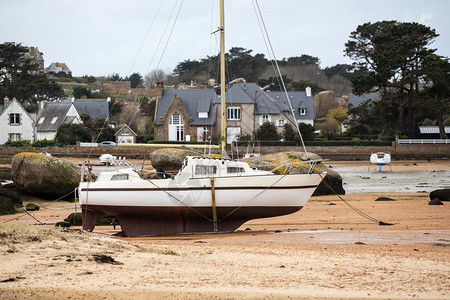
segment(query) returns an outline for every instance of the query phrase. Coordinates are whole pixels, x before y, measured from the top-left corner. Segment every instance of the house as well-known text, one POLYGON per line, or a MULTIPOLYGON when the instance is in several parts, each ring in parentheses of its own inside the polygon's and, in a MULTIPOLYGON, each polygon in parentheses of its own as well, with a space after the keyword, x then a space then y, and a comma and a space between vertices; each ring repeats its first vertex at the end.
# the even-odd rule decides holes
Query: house
POLYGON ((67 75, 72 75, 72 73, 71 71, 65 63, 53 62, 48 67, 44 69, 44 73, 51 75, 56 75, 59 73, 64 73, 67 75))
POLYGON ((52 102, 50 103, 46 103, 44 107, 40 110, 37 117, 36 132, 36 140, 54 140, 57 132, 59 128, 62 124, 81 124, 82 122, 79 114, 72 102, 52 102))
MULTIPOLYGON (((184 90, 169 90, 163 89, 160 97, 157 97, 155 119, 155 139, 173 141, 203 141, 212 136, 220 137, 220 99, 213 90, 184 90)), ((267 93, 254 83, 236 83, 226 91, 226 111, 227 143, 231 143, 243 135, 251 135, 265 122, 273 122, 277 127, 279 132, 283 132, 283 127, 291 118, 290 109, 283 93, 279 92, 273 92, 267 93)), ((289 92, 288 96, 294 108, 296 122, 313 123, 314 115, 311 93, 306 92, 289 92)))
POLYGON ((45 139, 50 140, 54 139, 59 128, 63 124, 82 124, 81 115, 84 114, 88 114, 94 119, 108 119, 109 113, 109 107, 107 101, 80 101, 78 102, 54 102, 46 103, 40 110, 37 117, 36 132, 36 139, 41 140, 45 139))
POLYGON ((132 144, 136 143, 136 139, 137 135, 129 126, 125 124, 119 128, 118 129, 115 134, 115 139, 117 144, 126 143, 132 143, 132 144))
POLYGON ((0 144, 4 144, 8 141, 15 141, 28 140, 32 142, 35 140, 35 126, 36 116, 33 114, 29 114, 23 107, 15 97, 11 100, 5 97, 3 106, 0 106, 0 122, 1 126, 0 135, 0 144))
POLYGON ((370 100, 375 101, 381 99, 381 94, 377 92, 373 92, 375 93, 369 93, 363 94, 359 96, 351 93, 349 94, 348 105, 349 109, 352 108, 357 107, 363 103, 370 100))
MULTIPOLYGON (((420 136, 423 139, 440 139, 440 133, 439 126, 419 126, 420 136)), ((445 134, 446 132, 447 137, 450 137, 450 126, 444 126, 445 134)))
POLYGON ((156 140, 171 141, 204 141, 211 138, 214 121, 214 104, 217 98, 215 91, 210 89, 187 90, 183 89, 179 90, 165 89, 161 93, 161 97, 156 97, 155 123, 154 136, 156 140))

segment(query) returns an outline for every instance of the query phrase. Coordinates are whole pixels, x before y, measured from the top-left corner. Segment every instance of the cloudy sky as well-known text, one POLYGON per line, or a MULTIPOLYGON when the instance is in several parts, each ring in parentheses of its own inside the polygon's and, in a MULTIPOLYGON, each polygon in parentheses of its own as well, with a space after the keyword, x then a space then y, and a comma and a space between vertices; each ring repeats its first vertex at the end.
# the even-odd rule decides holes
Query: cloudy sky
MULTIPOLYGON (((145 74, 156 68, 171 72, 177 63, 189 59, 198 59, 218 53, 218 36, 210 33, 218 27, 218 0, 27 0, 0 0, 0 42, 14 42, 29 46, 37 46, 44 55, 46 68, 51 62, 65 62, 76 76, 89 75, 99 76, 117 73, 124 77, 134 72, 145 74)), ((439 55, 450 57, 450 1, 446 0, 320 0, 312 1, 290 0, 258 0, 259 4, 277 59, 305 54, 320 58, 322 68, 341 63, 352 63, 343 53, 344 46, 351 32, 364 23, 386 20, 396 20, 404 22, 417 22, 435 29, 439 36, 432 45, 439 55)), ((253 54, 258 53, 268 54, 255 13, 254 0, 225 0, 226 48, 241 47, 253 50, 253 54)))

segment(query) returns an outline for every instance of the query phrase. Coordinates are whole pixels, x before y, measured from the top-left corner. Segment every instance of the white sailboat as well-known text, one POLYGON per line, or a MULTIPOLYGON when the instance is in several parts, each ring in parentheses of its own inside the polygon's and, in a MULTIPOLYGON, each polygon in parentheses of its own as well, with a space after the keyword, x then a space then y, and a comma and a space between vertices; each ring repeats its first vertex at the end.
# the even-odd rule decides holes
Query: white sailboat
POLYGON ((221 15, 220 19, 221 45, 221 148, 222 158, 218 159, 187 156, 178 174, 171 178, 148 180, 143 179, 132 168, 103 172, 94 182, 83 181, 84 175, 82 171, 82 181, 78 188, 79 203, 82 210, 83 230, 93 231, 99 217, 104 214, 117 215, 123 234, 130 236, 137 235, 163 235, 167 234, 233 231, 250 219, 279 216, 296 212, 304 206, 322 180, 323 175, 312 173, 315 161, 310 161, 310 174, 287 174, 277 175, 269 171, 263 171, 250 168, 247 163, 227 159, 225 149, 226 133, 225 112, 225 76, 223 0, 220 0, 221 15))

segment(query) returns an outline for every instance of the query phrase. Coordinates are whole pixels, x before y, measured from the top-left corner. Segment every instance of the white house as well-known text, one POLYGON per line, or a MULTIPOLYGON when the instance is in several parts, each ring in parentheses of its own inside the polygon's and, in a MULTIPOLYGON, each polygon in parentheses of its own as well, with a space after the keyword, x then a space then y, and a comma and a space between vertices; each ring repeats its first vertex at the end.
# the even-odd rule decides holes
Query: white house
POLYGON ((133 145, 136 141, 136 138, 137 134, 127 125, 123 125, 121 128, 116 131, 115 135, 117 144, 126 143, 133 143, 133 145))
POLYGON ((23 107, 15 97, 11 101, 6 97, 4 100, 4 105, 2 109, 0 107, 0 122, 1 126, 0 135, 0 144, 5 144, 8 140, 15 141, 28 140, 32 142, 35 140, 35 115, 29 114, 23 107))
POLYGON ((53 140, 56 136, 57 131, 62 124, 78 124, 82 123, 79 113, 75 107, 72 102, 53 102, 51 103, 47 103, 40 111, 37 117, 36 132, 36 140, 53 140))

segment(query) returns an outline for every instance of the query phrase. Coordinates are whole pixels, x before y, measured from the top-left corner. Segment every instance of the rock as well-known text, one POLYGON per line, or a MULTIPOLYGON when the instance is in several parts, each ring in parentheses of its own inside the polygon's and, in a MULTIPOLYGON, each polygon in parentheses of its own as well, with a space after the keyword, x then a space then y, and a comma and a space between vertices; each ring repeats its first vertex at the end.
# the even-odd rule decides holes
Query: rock
POLYGON ((200 152, 187 149, 179 148, 168 148, 164 149, 160 149, 155 151, 150 154, 150 158, 152 165, 155 169, 160 168, 167 172, 178 172, 186 156, 200 156, 203 154, 200 152))
POLYGON ((1 196, 0 197, 0 215, 9 214, 14 214, 15 212, 15 207, 13 202, 9 197, 1 196))
MULTIPOLYGON (((273 170, 281 165, 291 163, 292 167, 291 172, 296 173, 307 174, 309 170, 309 165, 305 162, 307 158, 304 152, 280 152, 278 153, 270 154, 244 159, 243 161, 247 162, 251 167, 255 167, 262 170, 273 170)), ((342 186, 342 179, 338 172, 328 169, 323 163, 318 163, 314 168, 314 173, 321 173, 325 171, 327 172, 323 180, 314 193, 313 196, 334 194, 330 187, 338 194, 345 194, 345 191, 342 186)), ((312 160, 321 160, 321 157, 313 153, 308 153, 309 159, 312 160)), ((274 173, 283 174, 286 170, 285 166, 274 171, 274 173)))
MULTIPOLYGON (((102 215, 97 222, 96 225, 117 225, 119 224, 118 219, 116 216, 108 215, 102 215)), ((64 222, 68 222, 72 225, 78 226, 82 225, 82 220, 81 213, 71 213, 68 217, 64 219, 64 222)))
POLYGON ((12 176, 14 182, 20 190, 26 194, 47 198, 58 198, 64 196, 73 191, 79 185, 80 179, 80 169, 78 165, 70 161, 53 157, 47 156, 43 154, 28 152, 22 152, 13 156, 12 163, 12 176))
POLYGON ((429 205, 444 205, 444 203, 438 198, 434 198, 430 200, 428 204, 429 205))
POLYGON ((33 203, 30 203, 26 205, 25 209, 28 211, 37 211, 41 208, 39 206, 33 203))
MULTIPOLYGON (((18 194, 15 192, 9 189, 5 188, 5 186, 0 186, 0 196, 10 198, 14 205, 20 207, 22 206, 22 201, 18 194)), ((15 188, 15 185, 14 186, 15 188)))
POLYGON ((393 199, 388 197, 379 197, 374 201, 397 201, 393 199))
POLYGON ((430 196, 430 200, 431 199, 437 198, 441 200, 439 201, 450 201, 450 189, 439 189, 431 192, 429 196, 430 196))

